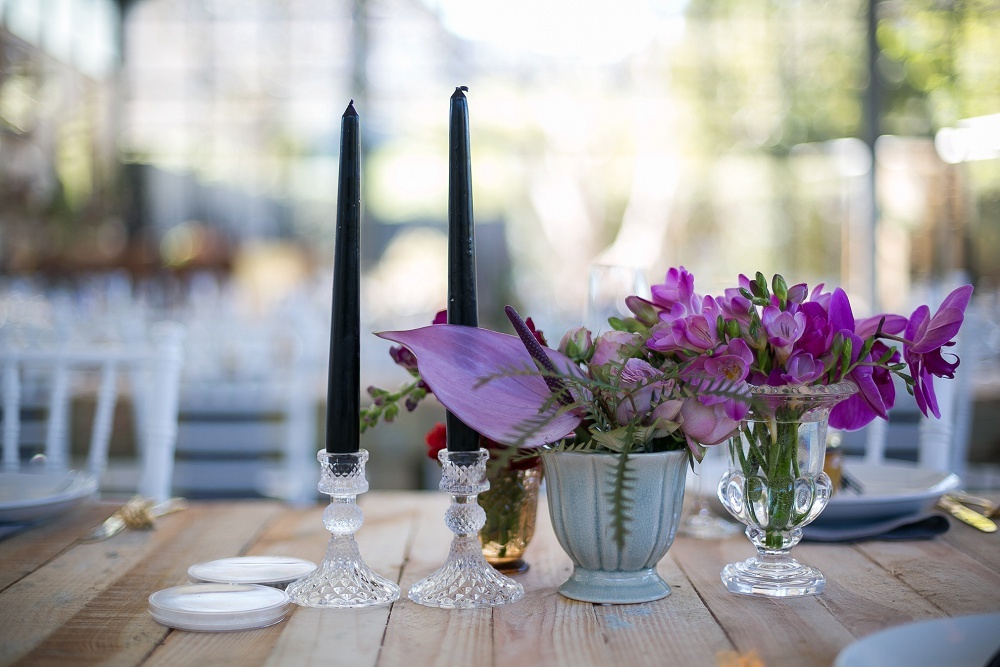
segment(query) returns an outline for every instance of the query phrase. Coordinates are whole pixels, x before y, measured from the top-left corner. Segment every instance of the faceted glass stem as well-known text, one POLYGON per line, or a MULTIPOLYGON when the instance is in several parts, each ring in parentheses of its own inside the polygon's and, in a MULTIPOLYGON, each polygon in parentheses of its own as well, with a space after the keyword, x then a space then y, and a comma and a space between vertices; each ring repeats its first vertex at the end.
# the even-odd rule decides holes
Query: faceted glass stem
POLYGON ((474 452, 452 452, 444 450, 439 453, 442 470, 440 489, 451 494, 452 501, 445 515, 446 526, 456 535, 452 541, 449 554, 443 566, 426 578, 413 585, 408 593, 409 599, 426 606, 448 608, 490 607, 520 600, 524 594, 523 588, 519 583, 495 570, 484 558, 478 536, 479 530, 485 525, 486 514, 477 502, 478 494, 489 489, 486 473, 487 450, 481 449, 474 452))
POLYGON ((400 597, 400 589, 396 584, 372 571, 363 561, 354 535, 363 523, 363 514, 356 502, 356 496, 368 490, 364 467, 369 455, 365 449, 355 453, 332 454, 320 449, 317 456, 321 466, 322 475, 318 489, 332 498, 323 515, 324 525, 332 535, 323 561, 312 574, 289 585, 286 591, 293 602, 302 606, 325 608, 358 608, 390 604, 400 597))

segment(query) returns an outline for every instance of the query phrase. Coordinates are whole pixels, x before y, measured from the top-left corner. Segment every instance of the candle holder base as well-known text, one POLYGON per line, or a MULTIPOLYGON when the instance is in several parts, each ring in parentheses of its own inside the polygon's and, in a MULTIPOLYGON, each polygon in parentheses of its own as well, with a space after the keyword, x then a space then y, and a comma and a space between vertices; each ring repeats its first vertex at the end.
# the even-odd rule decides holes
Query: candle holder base
POLYGON ((517 601, 523 597, 524 591, 521 584, 495 570, 484 558, 478 535, 486 520, 485 513, 476 500, 477 495, 489 488, 486 473, 487 449, 472 452, 440 451, 439 456, 442 466, 441 490, 452 493, 452 502, 445 514, 446 525, 455 534, 445 564, 431 575, 413 585, 407 596, 416 603, 429 607, 456 608, 491 607, 517 601))
POLYGON ((323 513, 323 523, 332 535, 323 561, 311 575, 290 584, 286 589, 291 601, 302 606, 325 608, 360 608, 390 604, 400 597, 400 589, 395 583, 372 571, 364 562, 354 535, 363 523, 363 513, 356 503, 356 495, 367 491, 368 487, 364 469, 369 453, 364 450, 354 453, 332 454, 322 450, 317 455, 322 471, 322 477, 318 487, 320 491, 331 496, 330 504, 323 513))
POLYGON ((513 602, 522 598, 524 594, 522 585, 507 576, 501 574, 486 562, 482 554, 480 543, 475 536, 455 537, 452 542, 449 555, 444 565, 431 575, 413 585, 407 596, 415 602, 425 606, 447 608, 491 607, 513 602))

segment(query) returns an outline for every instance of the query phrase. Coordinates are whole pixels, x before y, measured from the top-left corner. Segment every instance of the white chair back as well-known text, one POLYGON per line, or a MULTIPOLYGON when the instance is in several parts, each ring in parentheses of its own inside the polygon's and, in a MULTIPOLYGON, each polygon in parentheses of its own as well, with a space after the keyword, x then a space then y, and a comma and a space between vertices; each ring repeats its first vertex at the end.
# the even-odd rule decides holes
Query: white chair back
POLYGON ((2 372, 3 425, 1 430, 3 451, 2 465, 5 472, 19 471, 23 466, 21 446, 32 427, 22 428, 22 410, 40 409, 45 415, 43 421, 45 468, 52 470, 66 470, 70 465, 71 397, 86 391, 93 392, 95 403, 93 426, 90 433, 86 469, 100 480, 106 470, 120 376, 127 375, 136 407, 137 439, 140 470, 137 493, 162 501, 170 497, 177 429, 179 384, 183 355, 184 330, 180 325, 165 322, 152 326, 147 343, 125 344, 114 342, 88 344, 50 341, 39 345, 17 345, 5 340, 0 341, 0 368, 2 372), (99 379, 95 385, 85 382, 96 374, 99 379))

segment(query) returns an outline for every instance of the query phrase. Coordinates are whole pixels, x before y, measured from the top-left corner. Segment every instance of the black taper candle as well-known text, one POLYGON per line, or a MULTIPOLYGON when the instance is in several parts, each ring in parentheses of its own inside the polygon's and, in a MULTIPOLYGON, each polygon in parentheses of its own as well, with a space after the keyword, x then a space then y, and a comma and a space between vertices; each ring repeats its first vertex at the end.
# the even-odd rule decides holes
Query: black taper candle
MULTIPOLYGON (((471 160, 468 103, 465 93, 469 88, 462 86, 456 89, 450 100, 449 143, 449 189, 448 212, 449 234, 448 289, 448 324, 478 326, 477 288, 471 170, 471 160)), ((476 451, 480 448, 479 434, 449 412, 447 416, 447 450, 452 451, 476 451)))
POLYGON ((359 451, 360 421, 360 291, 359 228, 361 201, 360 146, 360 120, 352 99, 343 115, 338 185, 330 346, 326 424, 326 452, 331 453, 350 453, 359 451))

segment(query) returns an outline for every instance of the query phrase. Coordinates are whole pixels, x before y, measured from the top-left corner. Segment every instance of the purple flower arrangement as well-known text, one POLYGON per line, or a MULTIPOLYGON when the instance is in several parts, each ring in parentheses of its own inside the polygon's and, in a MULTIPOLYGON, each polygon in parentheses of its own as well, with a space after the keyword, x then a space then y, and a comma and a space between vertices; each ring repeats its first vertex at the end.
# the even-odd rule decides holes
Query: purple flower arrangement
POLYGON ((779 274, 769 284, 760 272, 753 279, 740 275, 737 285, 718 296, 701 296, 694 291, 694 276, 682 267, 669 269, 663 282, 652 286, 649 299, 634 295, 625 299, 632 317, 608 321, 613 329, 596 337, 582 326, 566 333, 556 350, 544 347, 512 308, 506 310, 519 336, 441 323, 414 330, 378 334, 403 346, 391 354, 417 378, 407 389, 394 393, 371 387, 375 411, 362 416, 368 426, 399 411, 394 402, 404 398, 410 410, 430 391, 457 417, 487 438, 513 447, 533 447, 567 440, 576 449, 630 453, 687 448, 699 459, 704 446, 717 444, 734 435, 753 402, 753 387, 853 383, 858 392, 832 409, 830 425, 845 430, 859 429, 877 417, 885 418, 896 400, 893 376, 901 378, 924 414, 940 417, 933 379, 953 377, 960 360, 946 351, 953 346, 973 290, 968 284, 949 293, 932 317, 928 306, 920 306, 908 317, 890 314, 858 319, 844 290, 788 284, 779 274))

